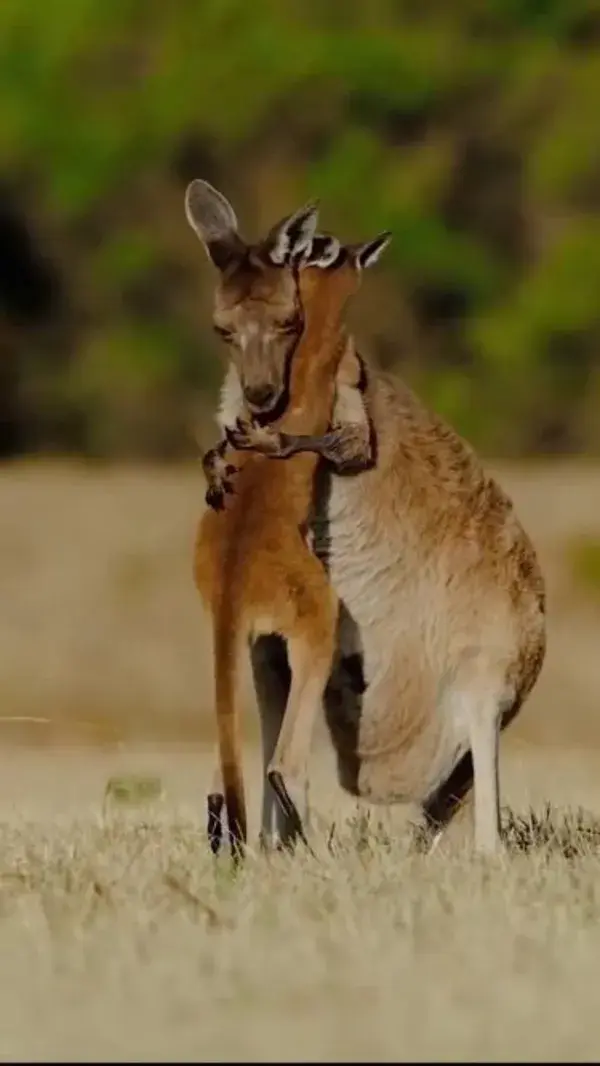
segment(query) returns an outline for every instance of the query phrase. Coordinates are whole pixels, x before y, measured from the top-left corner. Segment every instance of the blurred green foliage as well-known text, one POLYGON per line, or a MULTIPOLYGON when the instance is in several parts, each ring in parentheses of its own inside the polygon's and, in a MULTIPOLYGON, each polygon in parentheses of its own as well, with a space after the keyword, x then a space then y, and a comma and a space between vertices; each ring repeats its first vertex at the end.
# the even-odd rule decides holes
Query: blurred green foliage
POLYGON ((571 576, 577 587, 600 600, 600 539, 591 535, 582 535, 571 540, 567 547, 567 559, 571 576))
POLYGON ((194 451, 191 426, 213 403, 223 363, 209 323, 211 270, 184 219, 183 190, 191 177, 204 176, 227 192, 252 236, 309 197, 320 196, 323 224, 343 237, 359 240, 391 227, 395 238, 359 305, 358 332, 366 348, 401 373, 482 450, 502 456, 600 449, 600 136, 596 110, 600 84, 600 0, 254 0, 56 0, 50 5, 3 0, 0 10, 0 176, 5 218, 27 227, 32 246, 29 266, 21 263, 0 217, 0 297, 6 311, 0 329, 0 415, 3 452, 50 449, 104 456, 174 456, 194 451), (32 313, 42 262, 51 295, 32 313))

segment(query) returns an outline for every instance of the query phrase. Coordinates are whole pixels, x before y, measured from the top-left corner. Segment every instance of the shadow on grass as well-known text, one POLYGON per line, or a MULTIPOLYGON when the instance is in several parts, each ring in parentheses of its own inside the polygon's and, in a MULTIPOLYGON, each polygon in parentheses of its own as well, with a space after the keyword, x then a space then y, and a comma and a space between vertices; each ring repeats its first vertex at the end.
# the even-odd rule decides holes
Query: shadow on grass
POLYGON ((518 813, 509 808, 504 808, 503 815, 502 836, 508 850, 517 853, 526 853, 536 851, 545 851, 561 854, 567 858, 573 858, 586 854, 600 852, 600 818, 592 813, 581 808, 570 811, 561 811, 554 808, 548 803, 539 813, 532 809, 524 814, 518 813))
MULTIPOLYGON (((510 855, 534 853, 558 854, 571 859, 600 852, 600 817, 581 808, 573 810, 559 810, 548 803, 541 811, 531 808, 525 812, 518 812, 508 807, 503 808, 501 834, 504 845, 510 855)), ((386 852, 398 851, 399 837, 391 834, 382 818, 368 810, 358 812, 339 825, 335 823, 329 827, 327 839, 330 852, 334 854, 349 850, 360 852, 382 850, 386 852)), ((426 853, 431 840, 421 826, 413 824, 410 845, 410 851, 426 853)))

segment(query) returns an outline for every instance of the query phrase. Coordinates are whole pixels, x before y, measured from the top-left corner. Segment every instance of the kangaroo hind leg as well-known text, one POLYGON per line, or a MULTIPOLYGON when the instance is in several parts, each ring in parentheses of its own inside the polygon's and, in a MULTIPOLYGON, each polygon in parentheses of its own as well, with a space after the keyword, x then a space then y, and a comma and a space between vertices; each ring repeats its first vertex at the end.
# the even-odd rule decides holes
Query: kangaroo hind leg
POLYGON ((267 768, 267 778, 278 799, 292 832, 291 839, 298 837, 308 844, 300 815, 288 788, 291 782, 300 787, 306 787, 309 757, 316 718, 322 706, 324 692, 330 675, 335 645, 338 608, 338 600, 319 561, 310 556, 309 574, 303 573, 297 581, 290 581, 288 589, 293 591, 287 602, 287 617, 279 631, 286 641, 291 679, 289 694, 276 746, 267 768))
POLYGON ((447 827, 453 819, 472 789, 474 776, 473 771, 473 756, 469 749, 459 760, 446 780, 442 782, 422 806, 425 823, 424 830, 417 835, 416 843, 419 850, 428 853, 433 852, 439 843, 447 827))
POLYGON ((211 786, 206 798, 207 808, 207 835, 211 851, 216 855, 220 850, 223 834, 224 800, 224 790, 218 757, 218 751, 214 756, 214 764, 211 786))
MULTIPOLYGON (((255 691, 260 718, 262 749, 262 795, 260 841, 261 850, 270 850, 273 846, 291 848, 296 842, 296 824, 286 814, 273 787, 268 780, 267 769, 274 754, 281 727, 290 690, 291 678, 285 642, 280 635, 261 636, 249 646, 255 691)), ((308 777, 305 786, 303 821, 307 827, 309 815, 308 777)))
POLYGON ((474 689, 461 695, 463 720, 467 730, 471 755, 474 784, 474 851, 481 854, 494 854, 500 851, 499 741, 502 707, 505 702, 498 686, 478 684, 474 689))
POLYGON ((480 708, 474 707, 469 714, 469 733, 470 749, 460 759, 449 776, 423 804, 424 826, 416 835, 417 850, 430 854, 435 850, 448 826, 474 786, 474 851, 483 854, 495 854, 500 848, 499 761, 499 721, 493 714, 483 715, 480 708))
POLYGON ((470 724, 470 738, 474 772, 474 847, 476 852, 484 854, 494 854, 500 850, 499 752, 499 717, 486 708, 481 708, 482 713, 473 712, 470 724))

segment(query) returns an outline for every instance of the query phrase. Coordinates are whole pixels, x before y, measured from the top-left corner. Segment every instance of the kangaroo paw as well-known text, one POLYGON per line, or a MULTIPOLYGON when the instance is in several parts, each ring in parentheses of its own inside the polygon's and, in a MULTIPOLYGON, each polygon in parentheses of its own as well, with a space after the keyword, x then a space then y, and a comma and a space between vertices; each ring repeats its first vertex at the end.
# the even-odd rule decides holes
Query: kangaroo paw
POLYGON ((202 465, 207 482, 207 488, 205 499, 208 506, 215 510, 223 509, 226 495, 231 494, 234 490, 233 479, 238 469, 227 460, 220 449, 215 448, 204 457, 202 465))
POLYGON ((207 798, 207 834, 211 850, 214 855, 218 854, 221 846, 223 834, 223 825, 222 818, 224 803, 224 798, 222 794, 218 793, 210 793, 207 798))
POLYGON ((314 852, 307 839, 302 820, 297 808, 290 795, 286 786, 281 772, 277 770, 270 770, 267 775, 270 783, 275 792, 280 803, 286 815, 292 824, 294 836, 300 839, 311 854, 316 857, 314 852))
POLYGON ((225 432, 229 445, 237 450, 253 450, 268 455, 278 453, 281 449, 281 441, 280 434, 268 426, 261 426, 256 423, 238 418, 234 426, 225 428, 225 432))

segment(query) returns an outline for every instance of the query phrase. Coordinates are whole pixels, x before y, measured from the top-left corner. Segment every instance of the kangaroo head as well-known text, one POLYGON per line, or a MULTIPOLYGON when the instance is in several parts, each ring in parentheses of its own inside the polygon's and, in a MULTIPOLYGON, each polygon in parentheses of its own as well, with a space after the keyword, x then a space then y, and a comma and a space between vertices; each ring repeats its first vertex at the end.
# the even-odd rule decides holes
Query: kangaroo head
POLYGON ((386 231, 370 241, 351 245, 342 245, 334 236, 317 234, 300 258, 298 285, 304 320, 303 338, 294 359, 293 392, 304 375, 312 373, 311 367, 320 374, 336 376, 341 359, 348 346, 348 338, 344 320, 344 313, 349 300, 357 291, 361 282, 363 270, 376 262, 391 239, 391 233, 386 231))
POLYGON ((360 285, 363 270, 376 263, 391 240, 391 233, 386 231, 369 241, 358 244, 343 245, 333 236, 317 233, 297 259, 300 269, 298 285, 300 297, 306 319, 309 312, 313 315, 322 309, 322 315, 327 314, 330 320, 340 318, 350 297, 355 294, 360 285))
POLYGON ((246 404, 252 416, 267 423, 279 416, 287 405, 291 358, 303 328, 303 311, 298 285, 298 259, 309 249, 317 224, 317 205, 311 202, 274 225, 265 238, 258 243, 248 244, 239 235, 236 215, 229 201, 206 181, 193 180, 186 191, 185 208, 188 221, 199 237, 218 273, 214 296, 213 320, 215 329, 227 344, 230 357, 237 371, 246 404))

